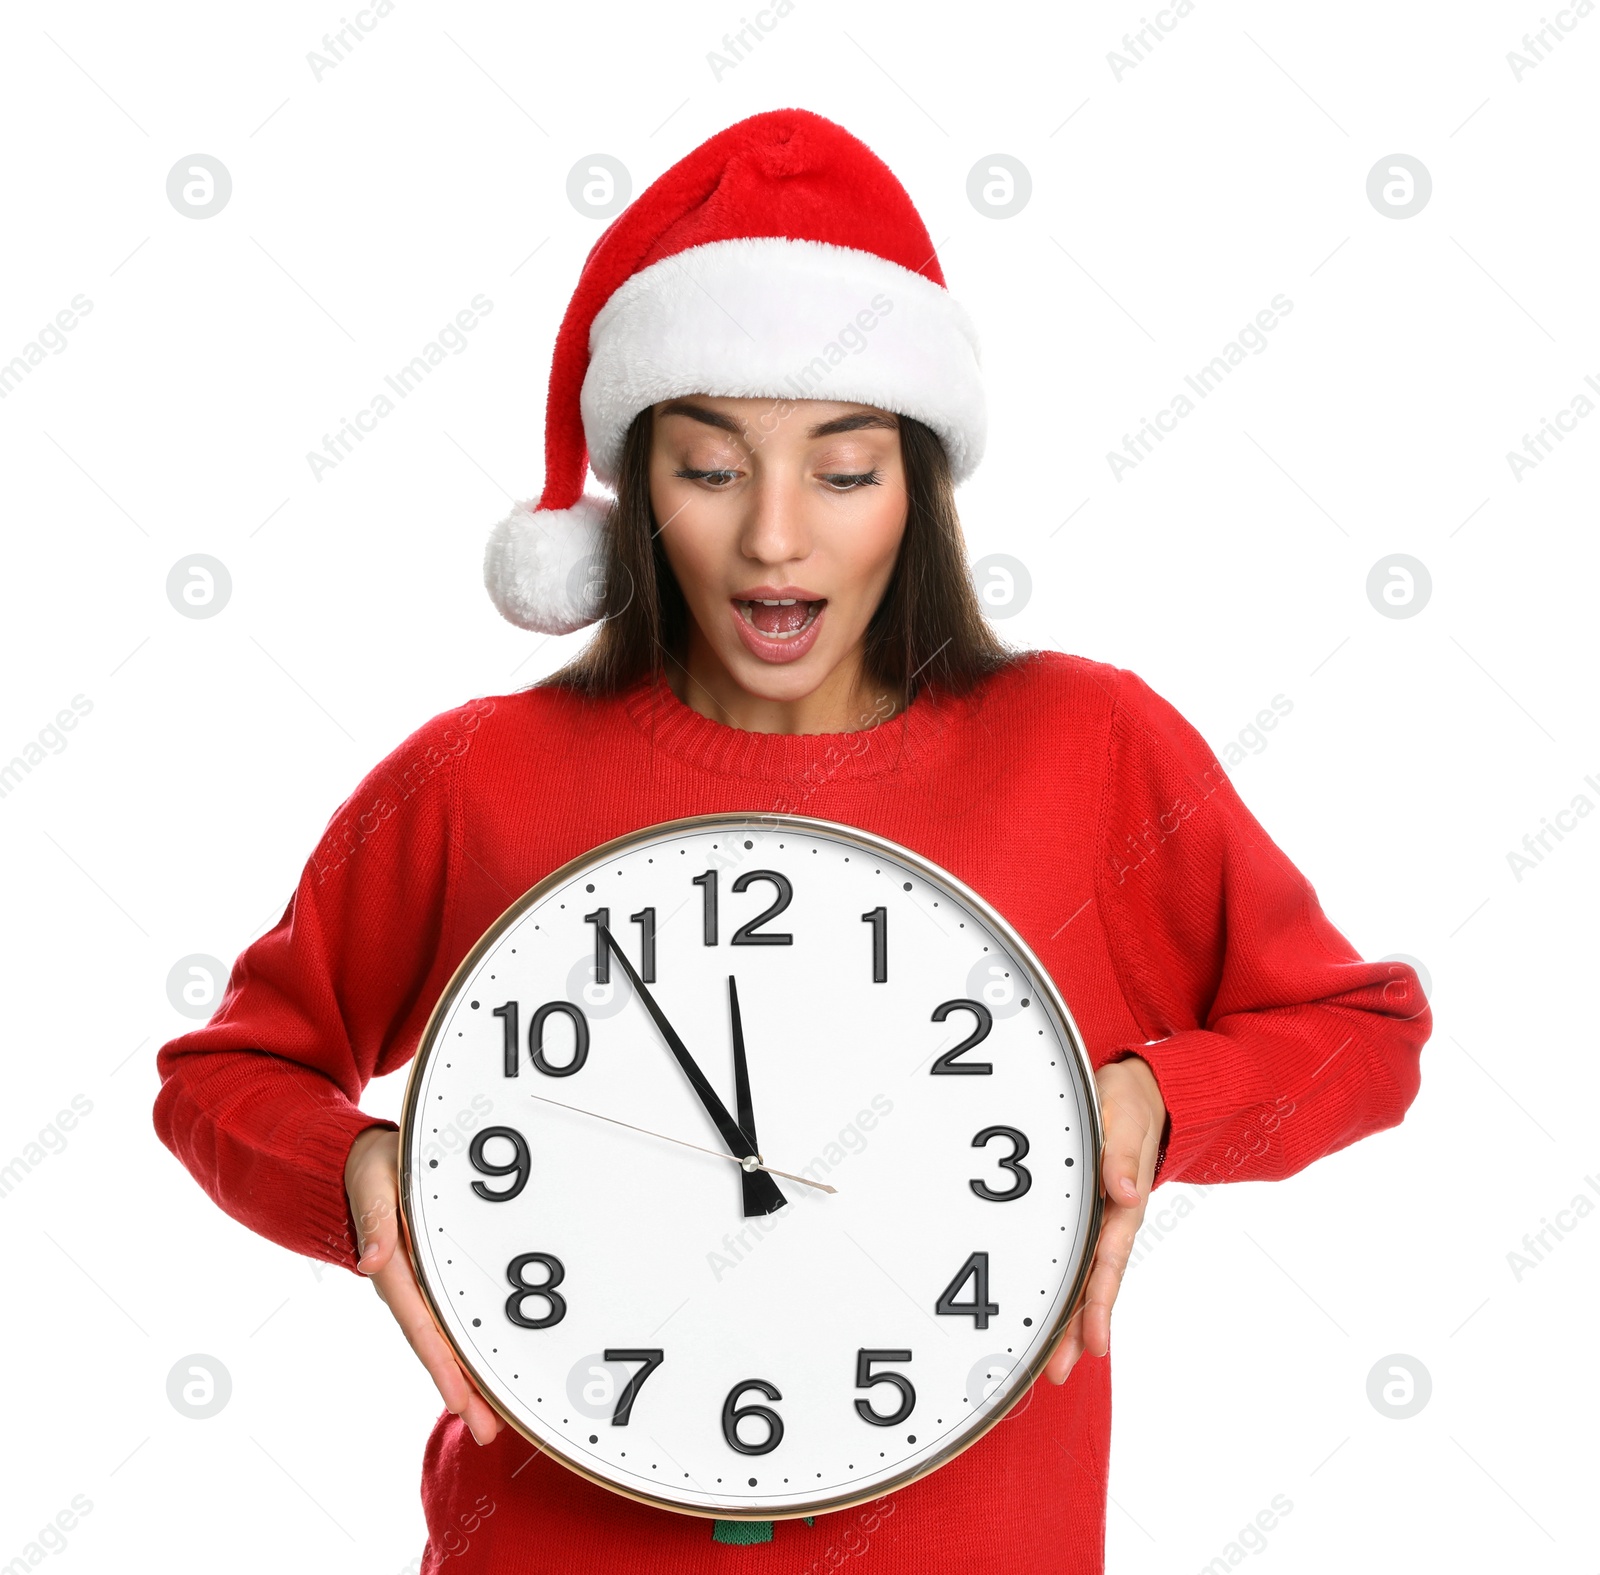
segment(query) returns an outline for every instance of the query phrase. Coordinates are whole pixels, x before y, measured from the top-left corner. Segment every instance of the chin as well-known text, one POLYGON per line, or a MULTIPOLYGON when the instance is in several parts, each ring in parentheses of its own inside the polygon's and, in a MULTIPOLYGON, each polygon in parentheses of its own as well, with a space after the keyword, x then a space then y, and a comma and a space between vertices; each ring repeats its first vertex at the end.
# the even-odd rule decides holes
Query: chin
POLYGON ((795 662, 781 666, 766 663, 742 649, 732 653, 723 653, 724 665, 742 689, 763 699, 776 702, 792 702, 804 699, 817 690, 836 664, 827 653, 814 649, 795 662))

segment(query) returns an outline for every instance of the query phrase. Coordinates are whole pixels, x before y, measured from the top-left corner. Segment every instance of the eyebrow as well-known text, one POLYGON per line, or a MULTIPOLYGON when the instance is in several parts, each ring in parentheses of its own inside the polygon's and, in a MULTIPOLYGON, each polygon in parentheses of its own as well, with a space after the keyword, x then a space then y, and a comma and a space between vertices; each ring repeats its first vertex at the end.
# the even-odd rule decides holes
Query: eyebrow
MULTIPOLYGON (((898 431, 898 422, 890 416, 877 412, 863 411, 816 424, 807 429, 807 438, 819 438, 867 428, 874 428, 898 431)), ((735 418, 685 400, 673 400, 662 408, 660 415, 683 415, 740 437, 744 437, 744 429, 735 418)))

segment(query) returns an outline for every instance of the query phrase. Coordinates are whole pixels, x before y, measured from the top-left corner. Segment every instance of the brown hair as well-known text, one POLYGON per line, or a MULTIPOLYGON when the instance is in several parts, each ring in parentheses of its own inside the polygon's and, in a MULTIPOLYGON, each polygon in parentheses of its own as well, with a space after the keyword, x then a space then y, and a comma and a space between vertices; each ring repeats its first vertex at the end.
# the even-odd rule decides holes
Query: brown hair
MULTIPOLYGON (((960 694, 1022 654, 999 638, 983 615, 968 569, 946 452, 938 437, 923 423, 902 415, 898 419, 908 507, 905 531, 890 580, 864 634, 864 680, 877 685, 903 688, 908 705, 924 683, 935 683, 960 694)), ((603 530, 603 591, 598 632, 575 658, 538 683, 565 687, 593 697, 615 694, 643 677, 684 662, 690 613, 661 543, 650 500, 649 464, 653 438, 653 411, 647 406, 633 419, 626 436, 618 474, 617 497, 603 530)))

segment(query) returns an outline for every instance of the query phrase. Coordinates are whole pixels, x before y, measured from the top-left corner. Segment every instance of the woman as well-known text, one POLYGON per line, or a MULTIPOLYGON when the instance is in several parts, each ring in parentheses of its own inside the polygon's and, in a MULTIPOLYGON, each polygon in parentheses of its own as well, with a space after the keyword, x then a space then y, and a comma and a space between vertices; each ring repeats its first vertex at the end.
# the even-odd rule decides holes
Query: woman
POLYGON ((573 1475, 503 1427, 432 1325, 398 1237, 396 1128, 357 1109, 362 1086, 411 1057, 430 1009, 462 956, 514 898, 568 859, 624 831, 685 815, 729 809, 811 814, 880 832, 947 867, 1005 913, 1061 984, 1091 1053, 1104 1114, 1106 1219, 1086 1298, 1036 1393, 956 1460, 878 1504, 868 1532, 844 1514, 777 1526, 786 1568, 829 1568, 870 1544, 877 1571, 1103 1568, 1111 1308, 1154 1182, 1278 1178, 1401 1117, 1414 1096, 1429 1017, 1410 968, 1362 962, 1322 914, 1310 886, 1258 827, 1195 730, 1132 674, 1074 657, 1006 649, 984 623, 966 568, 952 490, 982 454, 983 410, 972 329, 945 290, 925 229, 892 173, 838 126, 801 111, 776 111, 730 127, 667 172, 610 226, 589 256, 551 367, 545 495, 495 529, 485 563, 490 593, 513 622, 558 634, 600 621, 579 657, 529 691, 480 698, 430 721, 369 774, 332 819, 281 922, 240 956, 216 1017, 163 1047, 157 1130, 228 1212, 289 1247, 369 1274, 446 1403, 425 1455, 426 1571, 455 1555, 466 1570, 744 1571, 775 1554, 698 1520, 637 1505, 573 1475), (582 496, 586 462, 617 491, 615 505, 582 496))

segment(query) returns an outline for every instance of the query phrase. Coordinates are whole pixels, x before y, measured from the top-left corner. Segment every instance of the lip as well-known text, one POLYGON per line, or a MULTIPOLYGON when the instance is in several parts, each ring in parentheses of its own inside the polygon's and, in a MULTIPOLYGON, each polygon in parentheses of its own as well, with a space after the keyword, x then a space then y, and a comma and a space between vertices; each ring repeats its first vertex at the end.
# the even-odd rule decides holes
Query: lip
POLYGON ((756 658, 770 665, 782 665, 792 663, 804 657, 814 645, 828 610, 825 599, 788 590, 765 590, 729 601, 729 614, 742 643, 756 658), (739 608, 739 601, 795 595, 797 600, 823 601, 805 632, 790 640, 776 640, 765 637, 745 620, 739 608))
POLYGON ((795 585, 787 585, 779 587, 760 585, 735 594, 734 600, 752 600, 793 598, 797 600, 814 601, 826 600, 820 594, 795 585))

